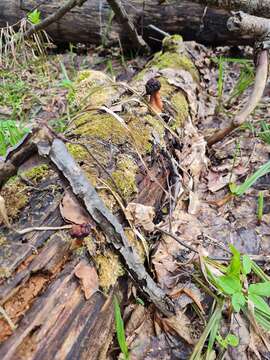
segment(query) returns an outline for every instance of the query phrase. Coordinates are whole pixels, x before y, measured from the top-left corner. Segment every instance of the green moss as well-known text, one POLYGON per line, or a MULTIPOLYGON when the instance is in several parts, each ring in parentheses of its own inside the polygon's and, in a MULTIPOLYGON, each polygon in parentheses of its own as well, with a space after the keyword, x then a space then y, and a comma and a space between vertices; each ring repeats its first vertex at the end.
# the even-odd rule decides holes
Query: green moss
POLYGON ((48 176, 49 170, 49 168, 47 164, 41 164, 43 165, 36 166, 24 172, 22 172, 22 176, 23 176, 31 181, 35 183, 37 183, 48 176))
POLYGON ((80 71, 74 82, 73 90, 75 102, 77 106, 83 106, 87 105, 92 106, 100 106, 105 104, 111 101, 112 97, 118 92, 111 84, 109 79, 107 75, 99 71, 91 70, 86 70, 81 72, 80 71))
POLYGON ((0 267, 0 279, 5 279, 10 277, 11 275, 11 271, 9 269, 2 267, 0 267))
POLYGON ((199 78, 197 70, 195 66, 192 61, 188 58, 188 56, 183 53, 171 52, 166 52, 164 53, 157 53, 152 60, 148 63, 147 68, 151 67, 155 67, 159 70, 167 68, 176 69, 183 69, 189 72, 192 76, 195 81, 199 81, 199 78))
POLYGON ((119 191, 121 192, 125 199, 129 200, 128 199, 137 192, 136 176, 136 172, 138 168, 137 166, 131 158, 126 155, 122 155, 117 161, 116 169, 112 174, 112 176, 117 186, 119 191))
POLYGON ((94 259, 97 266, 98 273, 99 277, 99 284, 104 291, 108 292, 111 287, 111 286, 115 285, 116 281, 117 281, 118 277, 123 276, 125 272, 121 263, 118 256, 114 253, 112 251, 108 251, 103 255, 97 255, 94 259))
POLYGON ((21 183, 18 177, 13 177, 5 184, 1 190, 0 194, 4 198, 7 212, 9 218, 12 219, 16 218, 22 208, 24 208, 27 204, 29 199, 28 198, 27 193, 26 195, 27 186, 21 183))
POLYGON ((167 36, 163 39, 162 46, 164 52, 167 51, 177 51, 181 46, 183 49, 183 39, 181 35, 179 35, 175 34, 177 35, 167 36))
POLYGON ((75 160, 80 161, 87 159, 89 156, 87 151, 81 146, 76 144, 72 144, 68 143, 67 146, 67 148, 68 150, 75 160))
POLYGON ((175 121, 172 125, 172 128, 175 129, 181 127, 188 116, 189 114, 189 109, 188 104, 186 98, 182 92, 178 92, 171 98, 171 102, 173 106, 176 111, 175 121))

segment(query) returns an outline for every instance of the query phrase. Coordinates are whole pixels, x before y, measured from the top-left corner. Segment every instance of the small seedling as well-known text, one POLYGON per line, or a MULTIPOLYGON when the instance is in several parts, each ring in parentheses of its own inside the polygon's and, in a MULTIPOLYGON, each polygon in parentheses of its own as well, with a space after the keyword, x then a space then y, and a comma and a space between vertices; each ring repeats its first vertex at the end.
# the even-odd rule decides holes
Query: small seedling
POLYGON ((35 9, 35 10, 29 13, 28 12, 27 18, 29 22, 33 25, 36 25, 40 23, 41 21, 41 14, 39 10, 37 9, 35 9))
POLYGON ((124 325, 123 319, 122 319, 120 307, 118 301, 116 297, 114 297, 114 307, 115 319, 116 333, 119 346, 124 357, 124 360, 129 360, 129 355, 128 346, 126 341, 124 325))

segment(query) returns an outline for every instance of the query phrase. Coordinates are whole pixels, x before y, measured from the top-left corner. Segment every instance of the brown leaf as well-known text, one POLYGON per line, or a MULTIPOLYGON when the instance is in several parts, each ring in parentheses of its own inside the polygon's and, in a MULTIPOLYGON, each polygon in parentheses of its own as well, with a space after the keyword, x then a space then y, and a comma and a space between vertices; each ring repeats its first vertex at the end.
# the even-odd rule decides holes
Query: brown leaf
POLYGON ((99 281, 97 273, 95 268, 89 264, 85 262, 81 262, 76 266, 75 271, 75 273, 76 277, 80 279, 82 287, 82 289, 84 292, 85 298, 88 300, 98 289, 99 285, 99 281))
POLYGON ((195 340, 191 338, 191 330, 190 321, 188 317, 183 313, 179 310, 175 315, 169 318, 164 318, 160 319, 161 324, 165 331, 172 333, 176 333, 189 344, 194 344, 195 340))
POLYGON ((146 231, 153 231, 154 229, 153 219, 155 215, 154 207, 150 206, 146 206, 138 203, 129 203, 127 207, 126 208, 126 212, 125 212, 127 219, 133 223, 135 225, 139 225, 143 227, 146 231))
POLYGON ((62 216, 65 221, 74 223, 79 225, 86 224, 92 224, 93 222, 91 218, 73 194, 72 192, 68 191, 66 191, 64 196, 60 204, 60 212, 62 216))

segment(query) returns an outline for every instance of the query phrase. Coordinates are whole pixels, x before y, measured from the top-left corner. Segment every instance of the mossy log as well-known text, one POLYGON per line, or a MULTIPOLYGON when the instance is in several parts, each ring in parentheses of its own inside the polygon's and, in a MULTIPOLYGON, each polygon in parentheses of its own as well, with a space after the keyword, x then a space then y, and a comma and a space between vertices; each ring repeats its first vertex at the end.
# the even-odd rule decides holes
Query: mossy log
MULTIPOLYGON (((78 116, 71 122, 65 135, 69 152, 76 160, 110 211, 116 215, 124 228, 129 243, 144 264, 145 248, 121 215, 122 209, 131 201, 154 206, 157 214, 161 211, 162 199, 167 190, 167 183, 171 171, 170 162, 164 155, 165 143, 170 142, 181 133, 181 128, 197 111, 196 95, 191 104, 191 89, 196 93, 200 85, 200 76, 180 36, 175 36, 164 39, 163 48, 129 84, 116 83, 101 72, 90 70, 80 72, 68 98, 81 110, 78 116), (149 106, 148 100, 142 95, 146 81, 152 77, 158 78, 161 83, 161 93, 167 115, 163 117, 149 106)), ((0 266, 2 279, 0 285, 0 303, 6 315, 0 319, 0 358, 4 360, 65 359, 103 359, 114 333, 112 298, 114 291, 125 292, 127 284, 119 290, 120 279, 125 273, 125 266, 121 262, 116 250, 109 246, 105 235, 98 226, 83 242, 74 241, 66 230, 35 232, 22 236, 11 231, 1 224, 0 266), (79 281, 74 274, 74 268, 79 264, 93 262, 98 274, 100 290, 86 300, 79 281), (16 325, 16 329, 12 329, 12 323, 16 325)), ((19 168, 19 177, 12 178, 1 188, 1 195, 6 201, 8 214, 14 228, 45 225, 58 226, 64 223, 59 212, 59 206, 65 185, 52 163, 45 163, 41 156, 35 159, 31 158, 19 168), (24 196, 22 202, 17 201, 19 193, 24 196), (32 185, 21 181, 30 180, 32 185)))
MULTIPOLYGON (((226 25, 229 16, 229 12, 225 10, 207 7, 203 4, 196 3, 199 1, 185 0, 181 1, 175 0, 166 1, 150 0, 146 1, 138 0, 124 0, 122 2, 127 12, 131 17, 138 31, 148 43, 155 47, 160 46, 163 36, 147 27, 151 24, 170 34, 181 34, 185 40, 195 40, 199 42, 217 45, 240 45, 253 43, 253 38, 249 36, 242 36, 229 32, 226 25)), ((59 43, 73 43, 102 44, 112 41, 118 41, 117 33, 121 36, 123 45, 130 46, 130 42, 125 31, 119 27, 115 19, 112 19, 112 11, 106 1, 90 0, 92 1, 86 1, 82 7, 76 7, 47 29, 49 34, 53 40, 59 43)), ((24 0, 20 1, 12 0, 1 0, 0 5, 0 27, 4 27, 8 24, 12 25, 16 23, 34 8, 38 5, 42 15, 42 19, 54 13, 59 7, 59 0, 48 1, 32 0, 24 0)))

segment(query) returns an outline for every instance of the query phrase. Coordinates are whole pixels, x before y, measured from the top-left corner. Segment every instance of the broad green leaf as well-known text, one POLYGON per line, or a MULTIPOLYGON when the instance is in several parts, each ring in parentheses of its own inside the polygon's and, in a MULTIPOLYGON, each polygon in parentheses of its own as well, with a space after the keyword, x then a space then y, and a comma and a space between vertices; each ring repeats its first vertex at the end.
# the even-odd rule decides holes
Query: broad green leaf
POLYGON ((248 289, 249 293, 252 293, 258 295, 270 297, 270 281, 268 281, 266 282, 253 284, 249 285, 248 289))
POLYGON ((225 340, 227 343, 229 345, 233 347, 237 347, 239 343, 239 338, 236 336, 232 334, 228 334, 225 339, 225 340))
POLYGON ((240 308, 245 305, 246 301, 246 300, 242 292, 237 292, 232 295, 232 304, 235 311, 238 312, 242 309, 240 308))
POLYGON ((236 277, 240 277, 241 264, 240 253, 232 244, 229 246, 233 255, 228 268, 226 272, 228 276, 229 275, 236 276, 236 277))
POLYGON ((246 275, 250 273, 252 265, 252 261, 248 255, 243 255, 242 260, 243 269, 243 273, 246 275))
POLYGON ((242 288, 242 286, 239 278, 231 276, 225 276, 227 275, 219 277, 216 280, 219 287, 227 294, 231 295, 235 293, 241 292, 242 288))
POLYGON ((255 306, 255 308, 257 308, 261 311, 265 313, 269 316, 270 316, 270 308, 269 306, 264 299, 260 296, 253 293, 249 293, 248 295, 248 299, 253 302, 253 303, 255 306))

